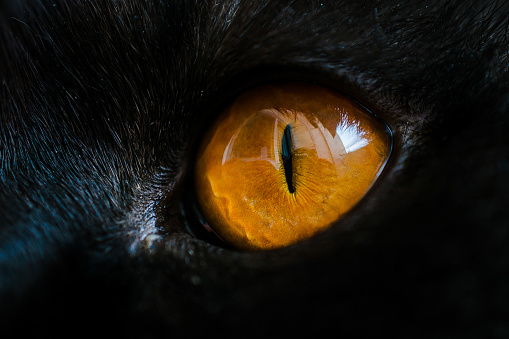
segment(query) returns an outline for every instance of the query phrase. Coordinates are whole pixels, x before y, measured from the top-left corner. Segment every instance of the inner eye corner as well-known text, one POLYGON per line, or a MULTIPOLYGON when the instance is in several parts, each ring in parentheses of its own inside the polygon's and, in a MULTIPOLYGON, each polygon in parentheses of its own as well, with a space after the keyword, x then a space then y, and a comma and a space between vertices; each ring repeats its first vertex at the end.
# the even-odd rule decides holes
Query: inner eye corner
POLYGON ((229 249, 255 251, 276 249, 299 243, 327 229, 343 217, 365 196, 386 166, 394 147, 393 131, 386 122, 357 100, 328 86, 322 86, 313 82, 278 81, 273 83, 263 83, 242 92, 227 105, 201 135, 194 152, 193 169, 189 179, 189 190, 182 202, 182 213, 191 235, 209 243, 229 249))
POLYGON ((197 203, 197 200, 194 185, 191 179, 188 179, 186 185, 189 189, 181 192, 180 199, 180 209, 186 232, 192 236, 200 240, 212 245, 226 249, 232 250, 236 249, 222 239, 207 222, 200 207, 197 203))

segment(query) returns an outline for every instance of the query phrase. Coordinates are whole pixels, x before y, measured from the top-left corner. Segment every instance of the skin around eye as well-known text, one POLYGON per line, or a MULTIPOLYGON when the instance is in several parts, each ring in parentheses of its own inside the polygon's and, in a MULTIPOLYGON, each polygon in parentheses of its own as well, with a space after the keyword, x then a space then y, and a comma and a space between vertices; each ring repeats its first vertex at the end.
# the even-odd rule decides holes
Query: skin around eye
POLYGON ((205 218, 216 233, 225 241, 239 249, 250 250, 263 250, 284 247, 311 237, 324 230, 346 213, 365 195, 384 167, 391 152, 392 134, 385 123, 351 99, 331 89, 308 83, 291 82, 264 85, 246 92, 235 99, 206 133, 198 151, 194 177, 198 203, 205 218))

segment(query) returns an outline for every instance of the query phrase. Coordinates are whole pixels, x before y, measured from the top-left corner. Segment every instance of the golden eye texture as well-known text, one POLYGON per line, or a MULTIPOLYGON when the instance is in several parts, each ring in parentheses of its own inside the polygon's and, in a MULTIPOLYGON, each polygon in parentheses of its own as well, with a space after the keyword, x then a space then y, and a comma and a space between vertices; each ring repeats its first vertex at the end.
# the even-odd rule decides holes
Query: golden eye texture
POLYGON ((292 82, 286 83, 265 85, 246 92, 238 97, 223 113, 207 132, 198 151, 195 172, 195 181, 198 202, 208 223, 221 238, 238 249, 253 250, 272 249, 287 246, 308 238, 325 229, 347 212, 363 197, 384 167, 391 152, 392 136, 386 124, 351 99, 325 87, 306 83, 292 82))

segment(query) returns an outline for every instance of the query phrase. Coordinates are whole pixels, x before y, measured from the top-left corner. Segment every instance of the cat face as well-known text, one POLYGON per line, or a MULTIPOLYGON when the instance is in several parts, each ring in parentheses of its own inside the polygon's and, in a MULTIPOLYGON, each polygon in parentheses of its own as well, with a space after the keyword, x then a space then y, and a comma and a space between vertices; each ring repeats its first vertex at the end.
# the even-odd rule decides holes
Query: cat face
POLYGON ((508 240, 506 197, 509 170, 507 126, 507 6, 504 2, 421 3, 398 1, 249 2, 235 1, 59 1, 1 2, 0 203, 0 311, 7 327, 59 333, 62 323, 87 331, 129 336, 180 336, 226 334, 244 337, 285 333, 325 333, 370 335, 398 331, 409 336, 502 334, 507 332, 508 240), (303 242, 276 250, 257 252, 234 250, 190 234, 182 209, 194 188, 191 182, 197 145, 220 110, 247 88, 280 80, 317 82, 350 96, 383 119, 393 131, 394 148, 386 168, 368 194, 350 212, 325 231, 303 242))

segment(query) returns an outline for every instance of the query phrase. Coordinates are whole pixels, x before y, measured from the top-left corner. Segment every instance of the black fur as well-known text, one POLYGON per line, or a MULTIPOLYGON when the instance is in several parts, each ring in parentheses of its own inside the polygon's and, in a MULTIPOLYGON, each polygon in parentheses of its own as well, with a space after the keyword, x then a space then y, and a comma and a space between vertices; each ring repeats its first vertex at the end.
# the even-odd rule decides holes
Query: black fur
POLYGON ((373 336, 384 333, 404 337, 509 337, 509 230, 508 43, 509 7, 505 1, 281 1, 59 0, 5 1, 0 2, 0 322, 2 329, 54 333, 97 333, 131 337, 214 335, 268 337, 292 333, 373 336), (257 253, 231 251, 192 237, 186 232, 180 210, 182 195, 190 190, 193 148, 201 132, 218 109, 242 89, 264 81, 289 78, 320 82, 351 95, 383 118, 393 128, 396 148, 386 171, 363 201, 334 227, 308 241, 281 250, 257 253))

